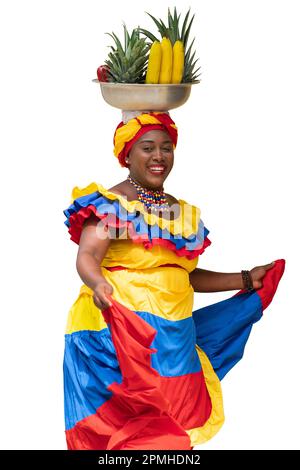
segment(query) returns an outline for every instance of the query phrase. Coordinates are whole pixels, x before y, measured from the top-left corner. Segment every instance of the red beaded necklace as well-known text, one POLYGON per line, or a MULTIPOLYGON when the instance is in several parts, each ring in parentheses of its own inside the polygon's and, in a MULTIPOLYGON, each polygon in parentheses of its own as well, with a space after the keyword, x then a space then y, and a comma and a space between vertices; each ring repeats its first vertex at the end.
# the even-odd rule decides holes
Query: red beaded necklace
POLYGON ((143 187, 138 183, 128 174, 127 179, 137 190, 138 198, 147 208, 151 208, 151 210, 156 211, 161 211, 165 212, 171 210, 167 202, 166 195, 163 186, 161 190, 153 190, 143 187))

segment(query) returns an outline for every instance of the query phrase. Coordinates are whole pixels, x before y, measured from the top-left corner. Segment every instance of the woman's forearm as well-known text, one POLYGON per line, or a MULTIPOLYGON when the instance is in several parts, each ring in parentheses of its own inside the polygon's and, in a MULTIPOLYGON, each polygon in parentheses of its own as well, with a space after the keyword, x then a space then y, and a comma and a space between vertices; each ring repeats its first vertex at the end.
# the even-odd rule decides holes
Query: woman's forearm
POLYGON ((223 291, 236 290, 243 289, 243 282, 241 273, 221 273, 197 268, 189 274, 191 284, 195 292, 216 292, 223 291))
POLYGON ((105 279, 101 271, 100 263, 97 260, 91 253, 87 252, 81 252, 79 256, 77 257, 76 266, 78 273, 84 284, 91 288, 93 290, 99 283, 105 279))

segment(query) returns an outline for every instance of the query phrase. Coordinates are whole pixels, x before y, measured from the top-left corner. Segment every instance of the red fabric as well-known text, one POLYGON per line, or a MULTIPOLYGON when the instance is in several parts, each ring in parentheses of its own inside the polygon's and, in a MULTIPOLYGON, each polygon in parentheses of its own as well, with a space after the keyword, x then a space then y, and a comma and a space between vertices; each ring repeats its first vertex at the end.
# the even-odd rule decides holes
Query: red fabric
MULTIPOLYGON (((115 382, 107 387, 113 392, 112 397, 99 408, 95 414, 77 423, 73 429, 66 431, 66 435, 69 449, 86 449, 129 450, 127 449, 191 450, 191 444, 189 436, 170 412, 171 404, 164 392, 167 388, 167 384, 151 365, 150 355, 157 350, 150 347, 156 334, 156 330, 136 314, 109 296, 112 306, 102 311, 105 320, 111 329, 112 338, 115 348, 123 379, 121 384, 115 382)), ((208 418, 211 412, 211 404, 207 392, 202 371, 198 376, 203 385, 198 390, 198 396, 193 395, 193 399, 199 401, 199 417, 186 415, 185 421, 192 424, 194 418, 203 424, 208 418), (205 402, 201 403, 201 396, 204 397, 205 402)), ((192 403, 188 388, 190 373, 182 382, 187 398, 187 403, 192 403)))
POLYGON ((163 125, 159 124, 146 124, 148 125, 143 125, 132 140, 126 143, 122 151, 119 153, 118 158, 121 165, 128 168, 128 164, 125 161, 126 158, 135 142, 137 142, 142 136, 144 134, 150 131, 155 130, 159 130, 166 131, 166 129, 163 125))
POLYGON ((83 224, 90 216, 92 214, 96 215, 98 219, 104 222, 102 224, 116 228, 122 228, 127 227, 129 235, 134 243, 142 243, 146 249, 150 249, 152 246, 159 245, 171 250, 174 251, 177 256, 184 256, 188 259, 192 259, 202 254, 207 247, 212 243, 206 236, 202 245, 197 249, 189 250, 184 247, 177 249, 175 244, 171 241, 166 239, 158 238, 149 239, 147 234, 137 234, 131 221, 123 221, 114 214, 99 214, 97 211, 95 206, 89 205, 72 214, 69 218, 70 226, 68 230, 71 240, 79 245, 83 224))
MULTIPOLYGON (((171 118, 167 113, 153 114, 155 113, 151 112, 147 114, 154 116, 162 124, 141 124, 138 118, 139 117, 135 118, 140 124, 142 126, 133 139, 126 143, 122 151, 119 153, 118 158, 121 166, 129 168, 125 161, 125 159, 133 145, 143 134, 152 130, 163 130, 169 134, 175 147, 176 147, 178 138, 178 133, 177 128, 172 127, 171 124, 175 125, 174 121, 171 118)), ((115 137, 117 129, 125 125, 122 120, 118 125, 115 131, 113 140, 115 146, 115 137)))
POLYGON ((275 261, 275 263, 273 267, 267 271, 263 279, 263 286, 255 292, 260 296, 262 304, 263 310, 265 310, 271 302, 275 294, 280 280, 284 272, 285 268, 285 259, 280 259, 275 261))
MULTIPOLYGON (((202 369, 200 372, 174 377, 160 377, 160 385, 162 394, 170 404, 172 417, 177 420, 184 429, 191 429, 203 426, 211 415, 211 401, 206 386, 202 369), (173 400, 175 395, 178 400, 173 400)), ((117 431, 119 426, 123 426, 128 420, 132 419, 132 414, 131 410, 124 410, 122 415, 120 408, 115 408, 115 403, 109 404, 111 399, 96 410, 96 413, 85 418, 79 422, 71 429, 66 432, 67 443, 70 450, 93 450, 106 449, 111 435, 117 431)), ((161 430, 159 429, 155 437, 154 443, 149 435, 147 438, 147 444, 149 449, 155 449, 160 442, 161 430)), ((126 450, 135 448, 141 437, 140 433, 126 442, 126 450)), ((147 445, 144 439, 143 446, 147 445)))
MULTIPOLYGON (((127 267, 118 265, 118 266, 109 267, 105 266, 104 267, 109 270, 112 271, 119 270, 128 269, 127 267)), ((165 267, 163 266, 170 267, 179 267, 183 269, 184 269, 183 267, 179 265, 174 263, 175 264, 170 263, 166 263, 166 264, 159 265, 158 267, 165 267)))
MULTIPOLYGON (((174 251, 177 256, 184 256, 188 259, 193 259, 204 252, 207 247, 211 245, 211 242, 208 237, 206 237, 201 247, 198 249, 189 250, 184 247, 177 249, 174 243, 169 240, 160 238, 154 238, 150 241, 149 239, 143 242, 145 248, 149 250, 152 246, 159 245, 171 250, 174 251)), ((143 240, 139 235, 135 235, 131 237, 134 243, 139 243, 143 240)))
MULTIPOLYGON (((261 300, 262 306, 263 311, 268 307, 272 300, 275 294, 280 280, 284 272, 285 268, 285 259, 279 259, 275 261, 274 266, 268 270, 263 278, 263 285, 260 289, 255 289, 256 294, 258 294, 261 300)), ((233 296, 242 294, 247 292, 247 289, 242 289, 233 296)))
POLYGON ((78 212, 74 212, 69 218, 70 226, 68 230, 71 240, 78 244, 79 244, 82 230, 84 222, 93 214, 102 221, 104 225, 108 225, 116 228, 117 227, 121 228, 126 227, 130 228, 131 222, 129 221, 123 221, 114 214, 99 214, 95 206, 91 204, 90 205, 79 210, 78 212))

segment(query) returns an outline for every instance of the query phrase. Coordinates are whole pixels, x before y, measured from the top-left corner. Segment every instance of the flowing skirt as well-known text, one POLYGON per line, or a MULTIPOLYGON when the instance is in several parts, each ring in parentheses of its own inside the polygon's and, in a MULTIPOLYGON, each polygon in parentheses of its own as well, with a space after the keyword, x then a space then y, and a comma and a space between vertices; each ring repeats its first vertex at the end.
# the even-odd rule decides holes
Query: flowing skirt
MULTIPOLYGON (((284 260, 277 260, 273 268, 267 271, 262 288, 250 293, 243 290, 223 301, 192 311, 192 315, 186 315, 182 318, 170 320, 147 311, 130 309, 111 296, 112 306, 102 311, 100 317, 89 289, 83 289, 79 297, 73 305, 70 312, 85 318, 84 328, 65 334, 64 382, 66 436, 68 449, 94 450, 153 449, 189 449, 213 437, 223 424, 224 420, 221 385, 220 381, 241 358, 253 324, 258 321, 272 300, 284 270, 284 260)), ((166 293, 161 302, 166 302, 166 293)))

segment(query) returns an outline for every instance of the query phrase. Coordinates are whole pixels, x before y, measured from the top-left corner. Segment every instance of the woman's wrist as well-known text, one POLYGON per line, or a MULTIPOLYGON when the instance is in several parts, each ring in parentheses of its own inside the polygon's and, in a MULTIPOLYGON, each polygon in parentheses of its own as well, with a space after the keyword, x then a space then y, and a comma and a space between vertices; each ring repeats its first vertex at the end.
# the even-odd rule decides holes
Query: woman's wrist
POLYGON ((243 283, 243 289, 244 289, 249 292, 253 291, 254 290, 253 285, 253 280, 251 274, 252 273, 248 270, 241 270, 241 275, 243 283))
POLYGON ((101 273, 99 276, 98 272, 96 276, 92 276, 95 278, 91 279, 90 285, 89 287, 93 290, 94 290, 99 286, 102 284, 107 282, 104 276, 101 273))
POLYGON ((243 289, 243 281, 241 272, 233 273, 222 273, 205 270, 197 268, 190 274, 190 281, 193 287, 195 292, 217 292, 235 290, 239 290, 243 289))
POLYGON ((240 290, 244 288, 244 285, 242 276, 241 272, 237 273, 231 273, 229 280, 229 283, 228 290, 240 290))
POLYGON ((238 273, 230 273, 228 274, 227 283, 227 289, 225 290, 245 290, 249 292, 253 290, 253 282, 252 277, 250 271, 246 270, 242 270, 238 273))

